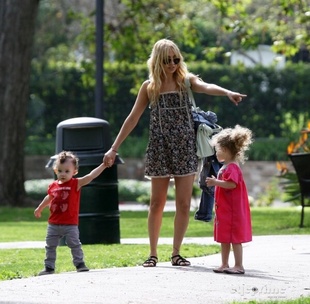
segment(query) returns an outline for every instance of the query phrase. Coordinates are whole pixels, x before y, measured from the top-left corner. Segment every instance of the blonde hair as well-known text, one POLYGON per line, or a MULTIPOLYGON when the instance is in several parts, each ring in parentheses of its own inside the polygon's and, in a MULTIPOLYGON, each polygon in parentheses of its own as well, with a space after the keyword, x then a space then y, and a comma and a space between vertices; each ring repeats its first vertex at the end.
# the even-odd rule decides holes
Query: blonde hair
POLYGON ((147 88, 147 90, 150 101, 151 106, 157 103, 159 96, 162 83, 166 76, 164 69, 164 62, 168 57, 169 51, 172 50, 175 56, 180 59, 177 69, 174 75, 178 90, 181 93, 185 88, 184 82, 185 78, 188 73, 187 67, 183 59, 183 57, 177 45, 173 41, 166 39, 161 39, 154 44, 150 57, 147 62, 148 67, 149 71, 149 78, 150 82, 147 88))
POLYGON ((212 143, 215 147, 218 146, 221 148, 228 149, 232 155, 235 160, 243 164, 246 159, 245 153, 249 148, 253 141, 252 135, 252 131, 250 129, 237 125, 233 128, 226 128, 217 134, 212 137, 212 143))
POLYGON ((57 156, 57 158, 54 164, 54 169, 57 169, 59 165, 65 163, 67 160, 72 161, 73 164, 76 170, 78 170, 79 164, 79 160, 72 152, 68 151, 61 151, 57 156))

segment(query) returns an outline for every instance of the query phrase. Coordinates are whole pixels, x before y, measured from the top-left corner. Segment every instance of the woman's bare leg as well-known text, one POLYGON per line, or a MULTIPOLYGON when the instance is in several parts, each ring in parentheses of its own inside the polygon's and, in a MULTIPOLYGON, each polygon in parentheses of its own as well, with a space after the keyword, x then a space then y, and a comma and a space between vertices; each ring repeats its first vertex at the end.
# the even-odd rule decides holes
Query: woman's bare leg
POLYGON ((152 178, 152 186, 150 202, 148 218, 148 228, 150 247, 150 256, 154 256, 157 257, 157 247, 160 230, 162 222, 163 210, 166 203, 167 193, 170 178, 152 178))
POLYGON ((189 175, 187 176, 179 177, 175 177, 176 202, 176 210, 174 222, 174 230, 173 247, 172 256, 178 255, 188 226, 191 200, 192 196, 193 186, 195 175, 189 175))

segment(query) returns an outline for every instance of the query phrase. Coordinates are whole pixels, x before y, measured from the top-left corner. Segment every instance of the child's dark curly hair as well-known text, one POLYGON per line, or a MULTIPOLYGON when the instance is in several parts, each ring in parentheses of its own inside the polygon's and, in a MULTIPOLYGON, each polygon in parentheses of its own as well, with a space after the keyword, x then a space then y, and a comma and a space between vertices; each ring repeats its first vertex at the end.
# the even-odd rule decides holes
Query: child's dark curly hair
POLYGON ((252 131, 250 129, 237 125, 233 128, 226 128, 217 134, 212 137, 212 143, 215 147, 218 146, 225 149, 229 150, 235 160, 243 164, 246 159, 245 156, 245 151, 248 150, 253 141, 252 135, 252 131))
POLYGON ((54 164, 54 168, 57 168, 59 164, 62 164, 68 160, 72 161, 73 165, 74 165, 76 170, 78 170, 79 164, 79 160, 75 155, 75 154, 69 151, 63 151, 59 153, 57 158, 54 164))

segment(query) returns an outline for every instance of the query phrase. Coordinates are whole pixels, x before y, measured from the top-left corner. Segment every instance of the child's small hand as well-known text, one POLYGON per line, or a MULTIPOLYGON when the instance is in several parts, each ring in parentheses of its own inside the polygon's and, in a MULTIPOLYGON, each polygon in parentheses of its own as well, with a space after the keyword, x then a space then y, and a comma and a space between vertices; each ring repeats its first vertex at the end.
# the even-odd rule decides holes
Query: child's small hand
POLYGON ((35 208, 34 214, 36 218, 40 218, 41 216, 41 211, 37 208, 36 210, 35 208))
POLYGON ((210 187, 214 186, 216 185, 216 181, 217 181, 216 177, 212 175, 212 177, 207 177, 205 181, 207 186, 210 187))

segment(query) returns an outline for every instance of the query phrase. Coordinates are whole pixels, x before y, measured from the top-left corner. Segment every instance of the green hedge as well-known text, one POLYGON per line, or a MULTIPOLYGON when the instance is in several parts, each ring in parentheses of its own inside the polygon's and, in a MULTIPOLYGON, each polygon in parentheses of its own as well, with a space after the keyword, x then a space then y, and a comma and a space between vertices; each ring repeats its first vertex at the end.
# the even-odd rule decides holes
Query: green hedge
POLYGON ((273 139, 265 138, 257 138, 252 144, 248 153, 248 159, 254 161, 273 161, 288 160, 287 151, 286 153, 287 146, 289 143, 288 139, 282 138, 277 138, 273 139))
MULTIPOLYGON (((230 66, 200 62, 189 63, 189 68, 192 72, 201 76, 205 81, 247 94, 248 96, 237 108, 225 97, 216 97, 203 94, 195 94, 196 104, 205 110, 213 110, 217 115, 219 124, 225 128, 239 124, 252 129, 256 138, 267 138, 266 144, 259 144, 263 141, 259 139, 250 153, 250 159, 275 160, 279 154, 285 156, 286 147, 282 148, 281 140, 274 142, 274 138, 283 138, 283 142, 291 140, 296 137, 296 130, 300 130, 310 117, 308 111, 310 91, 308 80, 310 72, 310 64, 287 65, 285 69, 279 70, 264 67, 246 68, 239 66, 230 66)), ((94 80, 91 74, 93 68, 83 65, 78 66, 64 64, 41 66, 37 61, 32 64, 31 95, 28 112, 26 154, 32 154, 55 150, 49 148, 49 142, 55 138, 57 124, 61 121, 72 117, 89 116, 94 116, 94 80), (47 141, 46 146, 37 144, 47 141)), ((110 63, 105 65, 103 112, 103 118, 109 122, 111 137, 115 138, 124 120, 133 106, 140 85, 147 76, 146 64, 134 65, 127 63, 110 63)), ((140 157, 144 154, 147 138, 149 122, 149 112, 147 108, 130 137, 125 142, 122 151, 123 156, 140 157)))
MULTIPOLYGON (((119 179, 118 183, 119 201, 121 202, 125 201, 128 202, 132 201, 133 202, 138 202, 146 204, 150 203, 149 202, 149 198, 151 185, 150 182, 131 180, 125 180, 119 179)), ((50 179, 42 179, 38 180, 29 180, 25 182, 25 189, 28 197, 33 200, 38 201, 42 200, 46 196, 48 185, 54 180, 50 179)), ((168 192, 168 199, 174 199, 175 196, 173 187, 169 187, 168 192)))
MULTIPOLYGON (((286 149, 289 142, 288 139, 280 138, 271 139, 267 138, 257 138, 252 145, 247 155, 249 160, 256 161, 271 161, 288 160, 286 149)), ((145 155, 145 151, 147 144, 148 138, 147 134, 142 137, 130 136, 126 139, 122 145, 119 150, 119 155, 123 158, 140 158, 142 159, 145 155)), ((37 138, 27 139, 26 148, 26 155, 48 155, 52 156, 55 152, 55 140, 47 140, 43 141, 37 138)))

